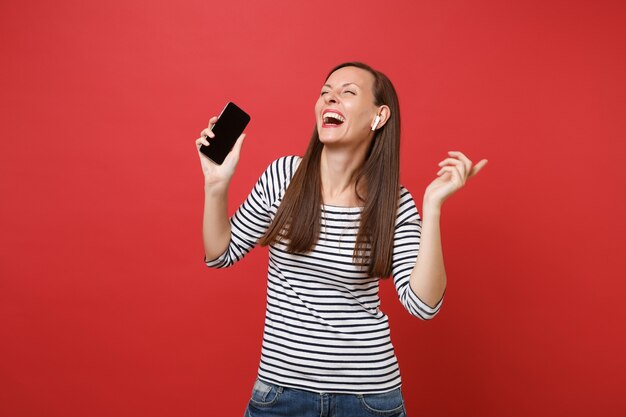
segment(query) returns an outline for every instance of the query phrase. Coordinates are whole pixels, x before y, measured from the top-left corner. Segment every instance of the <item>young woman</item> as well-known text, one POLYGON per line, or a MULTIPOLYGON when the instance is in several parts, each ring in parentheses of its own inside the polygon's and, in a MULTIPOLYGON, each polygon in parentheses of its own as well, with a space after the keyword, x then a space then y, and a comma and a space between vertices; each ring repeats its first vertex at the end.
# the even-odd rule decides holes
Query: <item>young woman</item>
MULTIPOLYGON (((288 156, 272 162, 259 179, 251 193, 229 220, 227 212, 227 190, 238 160, 245 134, 241 136, 221 167, 198 152, 205 180, 205 201, 203 227, 206 266, 227 267, 238 261, 258 243, 270 246, 265 329, 258 375, 245 416, 405 416, 398 363, 391 342, 387 316, 379 309, 378 280, 392 275, 400 301, 409 313, 421 319, 431 319, 441 308, 446 282, 439 227, 442 203, 487 163, 485 159, 474 165, 462 152, 452 152, 441 162, 437 178, 426 188, 420 217, 412 196, 399 182, 400 112, 395 89, 386 76, 364 64, 352 62, 340 65, 332 70, 325 81, 315 107, 316 126, 304 157, 288 156)), ((195 143, 208 145, 207 136, 212 137, 211 127, 218 120, 214 116, 195 143)))

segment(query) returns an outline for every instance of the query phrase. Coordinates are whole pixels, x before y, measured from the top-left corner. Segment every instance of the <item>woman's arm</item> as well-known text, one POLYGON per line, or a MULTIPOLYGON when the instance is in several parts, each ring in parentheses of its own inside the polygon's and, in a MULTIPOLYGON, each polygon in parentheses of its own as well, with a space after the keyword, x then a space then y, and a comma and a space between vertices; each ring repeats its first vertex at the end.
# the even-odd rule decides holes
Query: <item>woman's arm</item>
POLYGON ((241 135, 233 148, 221 165, 216 164, 203 155, 200 151, 201 145, 210 146, 206 136, 214 138, 212 128, 218 118, 214 117, 209 120, 209 127, 201 132, 201 137, 196 140, 196 145, 204 177, 204 183, 205 199, 203 221, 203 238, 206 260, 212 260, 222 255, 227 248, 230 240, 231 228, 227 210, 228 206, 228 188, 237 164, 245 134, 241 135))
POLYGON ((266 232, 272 221, 272 214, 274 206, 284 193, 284 189, 292 175, 295 157, 281 157, 271 163, 261 175, 247 197, 226 223, 223 222, 226 210, 226 201, 224 188, 205 188, 205 209, 203 231, 205 246, 205 262, 208 267, 215 268, 221 268, 230 267, 245 257, 257 244, 260 239, 266 232))
POLYGON ((443 258, 440 231, 440 208, 435 206, 429 206, 424 203, 422 214, 422 222, 419 254, 415 265, 411 273, 410 280, 410 286, 414 293, 425 303, 430 307, 434 308, 442 298, 445 291, 447 281, 443 258))
POLYGON ((231 232, 231 227, 227 211, 228 205, 228 183, 224 184, 205 184, 204 191, 205 195, 204 202, 203 229, 203 238, 205 254, 207 260, 211 260, 217 258, 225 252, 229 244, 231 232))
POLYGON ((441 168, 437 174, 439 176, 427 187, 424 197, 422 217, 422 225, 419 254, 410 278, 410 287, 420 299, 429 306, 436 306, 443 296, 447 282, 442 251, 440 227, 440 215, 443 202, 451 195, 462 187, 468 178, 478 173, 488 162, 485 158, 472 167, 472 163, 462 152, 449 151, 450 156, 439 163, 441 168))
POLYGON ((411 274, 415 267, 420 249, 420 242, 422 222, 412 195, 402 186, 397 214, 394 236, 393 259, 392 274, 395 286, 401 303, 410 314, 422 320, 430 320, 436 316, 441 308, 442 302, 433 307, 427 304, 416 294, 411 285, 411 274))

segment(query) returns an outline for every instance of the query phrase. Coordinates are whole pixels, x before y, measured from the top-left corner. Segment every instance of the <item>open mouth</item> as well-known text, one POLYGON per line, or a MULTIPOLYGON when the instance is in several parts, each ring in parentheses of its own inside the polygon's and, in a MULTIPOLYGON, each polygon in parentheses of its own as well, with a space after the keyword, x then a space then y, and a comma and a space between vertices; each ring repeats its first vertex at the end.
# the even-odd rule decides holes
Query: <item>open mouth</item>
POLYGON ((342 125, 345 121, 345 117, 337 111, 328 110, 323 113, 323 117, 322 119, 323 123, 323 127, 336 127, 342 125))

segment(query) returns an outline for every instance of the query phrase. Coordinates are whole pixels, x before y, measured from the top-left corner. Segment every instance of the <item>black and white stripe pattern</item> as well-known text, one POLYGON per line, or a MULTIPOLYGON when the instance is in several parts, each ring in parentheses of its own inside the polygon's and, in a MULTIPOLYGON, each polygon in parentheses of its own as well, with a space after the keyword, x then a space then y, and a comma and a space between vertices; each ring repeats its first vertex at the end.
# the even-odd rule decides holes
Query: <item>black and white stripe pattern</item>
MULTIPOLYGON (((379 309, 378 278, 368 277, 366 271, 353 263, 353 254, 361 211, 359 207, 340 207, 324 205, 322 209, 322 224, 319 240, 311 252, 304 254, 289 253, 283 243, 270 246, 266 318, 259 374, 260 379, 280 385, 320 392, 353 393, 379 393, 397 388, 401 383, 398 365, 391 341, 387 316, 379 309)), ((262 175, 248 197, 231 218, 231 242, 225 253, 213 260, 205 260, 207 266, 219 268, 230 266, 244 257, 256 244, 271 223, 300 159, 294 155, 275 160, 262 175)), ((395 228, 392 275, 401 302, 410 314, 424 320, 433 318, 440 309, 443 298, 433 309, 421 301, 409 286, 409 278, 417 257, 420 240, 421 220, 412 197, 402 186, 395 228)))

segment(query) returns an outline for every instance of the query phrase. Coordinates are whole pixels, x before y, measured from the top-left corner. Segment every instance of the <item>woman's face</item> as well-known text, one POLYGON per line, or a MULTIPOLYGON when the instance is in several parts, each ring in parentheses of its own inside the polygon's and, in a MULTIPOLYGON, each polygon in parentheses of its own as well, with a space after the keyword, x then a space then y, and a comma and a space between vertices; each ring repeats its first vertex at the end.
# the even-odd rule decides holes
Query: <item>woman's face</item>
POLYGON ((374 119, 377 113, 377 107, 374 102, 373 90, 374 76, 368 71, 355 67, 343 67, 332 73, 323 86, 315 107, 318 134, 322 143, 327 144, 359 144, 366 141, 372 137, 371 128, 374 119))

